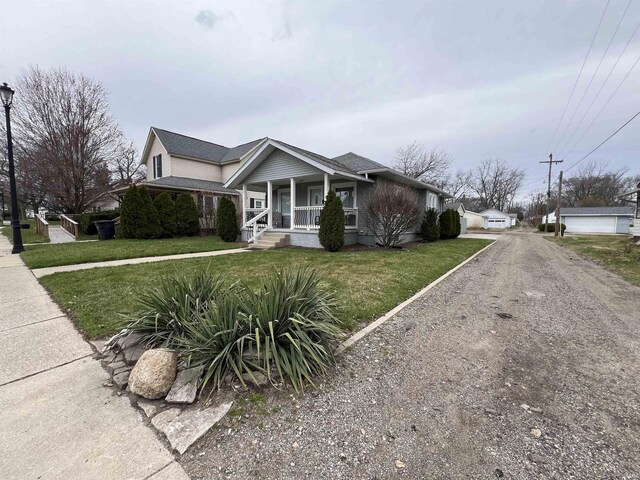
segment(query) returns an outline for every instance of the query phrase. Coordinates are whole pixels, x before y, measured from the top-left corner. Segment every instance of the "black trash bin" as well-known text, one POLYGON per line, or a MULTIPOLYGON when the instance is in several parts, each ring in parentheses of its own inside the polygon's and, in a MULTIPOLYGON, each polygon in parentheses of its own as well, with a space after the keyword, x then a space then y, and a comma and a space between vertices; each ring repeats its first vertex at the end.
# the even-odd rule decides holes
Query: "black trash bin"
POLYGON ((94 226, 95 224, 98 234, 99 240, 109 240, 115 238, 115 220, 100 220, 98 221, 94 221, 94 226))

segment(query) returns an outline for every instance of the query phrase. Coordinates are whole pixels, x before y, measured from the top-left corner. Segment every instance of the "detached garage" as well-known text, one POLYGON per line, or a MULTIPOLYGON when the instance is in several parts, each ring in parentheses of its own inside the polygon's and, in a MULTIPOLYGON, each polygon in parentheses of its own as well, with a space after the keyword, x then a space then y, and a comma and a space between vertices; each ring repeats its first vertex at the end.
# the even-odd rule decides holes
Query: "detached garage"
POLYGON ((506 213, 500 211, 496 209, 488 209, 479 213, 486 218, 484 228, 495 229, 506 229, 512 227, 512 219, 510 215, 506 213))
MULTIPOLYGON (((561 209, 561 222, 565 224, 567 233, 581 233, 628 234, 633 221, 634 207, 630 206, 623 206, 619 207, 599 207, 565 208, 561 209)), ((549 222, 552 223, 556 221, 555 213, 549 215, 549 222)))

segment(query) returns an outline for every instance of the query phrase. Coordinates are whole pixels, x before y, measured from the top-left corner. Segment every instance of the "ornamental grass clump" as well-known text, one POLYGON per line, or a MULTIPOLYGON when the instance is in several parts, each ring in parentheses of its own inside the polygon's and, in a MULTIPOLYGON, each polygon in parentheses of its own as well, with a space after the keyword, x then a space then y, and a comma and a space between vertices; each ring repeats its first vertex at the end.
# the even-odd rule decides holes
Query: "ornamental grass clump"
POLYGON ((176 348, 176 338, 184 336, 186 327, 197 318, 197 315, 208 310, 212 304, 234 287, 230 287, 222 280, 221 275, 211 274, 208 268, 196 272, 191 275, 177 273, 172 277, 161 279, 159 285, 146 291, 140 298, 141 313, 137 315, 137 319, 129 323, 126 327, 133 333, 140 334, 142 343, 160 347, 176 348))
POLYGON ((306 384, 313 384, 313 376, 325 374, 334 361, 333 353, 341 336, 340 322, 336 316, 336 302, 334 294, 321 285, 319 276, 313 270, 288 268, 274 272, 264 278, 261 286, 255 291, 245 285, 237 283, 229 286, 218 277, 209 275, 207 271, 197 273, 191 278, 184 275, 165 281, 142 299, 146 313, 128 326, 133 332, 142 334, 144 343, 174 348, 190 367, 203 366, 202 388, 219 389, 226 375, 233 374, 244 386, 248 383, 259 384, 257 376, 263 376, 273 384, 282 381, 290 383, 296 391, 303 391, 306 384))

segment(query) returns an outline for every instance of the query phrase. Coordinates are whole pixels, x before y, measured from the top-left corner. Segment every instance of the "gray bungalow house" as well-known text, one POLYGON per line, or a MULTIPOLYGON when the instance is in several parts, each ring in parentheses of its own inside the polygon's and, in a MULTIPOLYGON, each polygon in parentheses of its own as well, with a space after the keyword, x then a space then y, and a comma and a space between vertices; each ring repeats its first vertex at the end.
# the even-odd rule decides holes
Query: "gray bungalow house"
MULTIPOLYGON (((267 138, 248 157, 233 175, 225 182, 224 187, 241 191, 241 198, 246 199, 249 192, 265 192, 266 204, 261 208, 247 208, 248 202, 243 200, 242 224, 243 240, 259 244, 261 236, 268 232, 270 241, 282 242, 297 246, 320 247, 318 236, 320 212, 327 192, 331 188, 342 201, 345 213, 345 244, 375 244, 375 236, 367 229, 362 213, 374 185, 383 182, 392 182, 409 186, 418 191, 421 205, 441 211, 445 199, 452 197, 442 190, 406 176, 391 168, 351 152, 333 158, 329 158, 274 139, 267 138)), ((417 240, 418 224, 416 230, 407 234, 405 241, 417 240)))
MULTIPOLYGON (((220 197, 227 196, 235 202, 242 214, 242 238, 255 246, 286 244, 320 248, 318 237, 320 212, 328 189, 333 189, 342 201, 345 212, 345 243, 374 244, 375 238, 367 229, 361 212, 366 205, 370 191, 376 183, 393 182, 410 186, 418 191, 421 205, 441 211, 445 200, 452 197, 442 190, 404 175, 386 166, 351 152, 332 159, 274 139, 262 138, 234 147, 227 147, 151 126, 140 162, 147 166, 147 178, 139 184, 147 186, 153 195, 165 191, 173 193, 191 192, 200 209, 202 226, 207 227, 220 197)), ((417 239, 418 224, 415 231, 407 234, 405 241, 417 239)), ((121 196, 126 191, 126 186, 110 193, 121 196)))

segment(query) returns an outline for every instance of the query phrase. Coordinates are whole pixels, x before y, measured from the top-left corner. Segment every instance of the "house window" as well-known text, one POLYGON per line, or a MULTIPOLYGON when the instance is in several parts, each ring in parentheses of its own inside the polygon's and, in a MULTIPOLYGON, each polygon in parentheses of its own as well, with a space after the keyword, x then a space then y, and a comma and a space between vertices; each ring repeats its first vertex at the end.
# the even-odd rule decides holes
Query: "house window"
POLYGON ((435 194, 427 193, 427 208, 430 209, 437 209, 437 197, 435 194))
POLYGON ((217 204, 217 197, 203 194, 198 194, 199 205, 200 217, 203 218, 214 215, 216 210, 217 204))
POLYGON ((339 185, 334 185, 334 190, 337 196, 342 202, 344 208, 355 208, 356 204, 356 193, 355 184, 343 184, 339 185))
POLYGON ((249 203, 249 208, 253 208, 260 209, 264 208, 264 200, 260 199, 250 198, 249 203))
POLYGON ((152 160, 153 162, 153 173, 154 179, 162 177, 162 156, 163 155, 159 154, 155 156, 154 156, 152 160))

